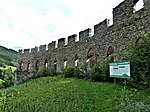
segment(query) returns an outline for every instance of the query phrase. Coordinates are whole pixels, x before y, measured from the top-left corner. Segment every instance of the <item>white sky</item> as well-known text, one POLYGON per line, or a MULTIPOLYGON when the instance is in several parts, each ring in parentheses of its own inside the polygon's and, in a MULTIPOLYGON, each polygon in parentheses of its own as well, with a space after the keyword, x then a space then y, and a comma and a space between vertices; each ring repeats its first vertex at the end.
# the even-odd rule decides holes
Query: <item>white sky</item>
POLYGON ((124 0, 0 0, 0 45, 17 50, 23 48, 30 48, 41 45, 51 43, 49 42, 54 41, 60 38, 68 37, 70 35, 74 34, 78 34, 79 32, 88 28, 93 28, 95 24, 97 24, 107 18, 112 20, 112 8, 113 8, 123 1, 124 0))

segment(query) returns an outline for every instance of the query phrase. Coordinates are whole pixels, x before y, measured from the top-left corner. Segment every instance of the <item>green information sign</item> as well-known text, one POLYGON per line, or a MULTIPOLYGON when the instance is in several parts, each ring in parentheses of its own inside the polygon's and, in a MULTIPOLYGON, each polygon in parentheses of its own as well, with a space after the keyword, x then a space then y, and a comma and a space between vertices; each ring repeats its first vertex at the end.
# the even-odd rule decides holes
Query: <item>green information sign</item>
POLYGON ((121 78, 130 78, 130 62, 117 62, 113 63, 110 63, 109 67, 110 73, 110 77, 121 78))

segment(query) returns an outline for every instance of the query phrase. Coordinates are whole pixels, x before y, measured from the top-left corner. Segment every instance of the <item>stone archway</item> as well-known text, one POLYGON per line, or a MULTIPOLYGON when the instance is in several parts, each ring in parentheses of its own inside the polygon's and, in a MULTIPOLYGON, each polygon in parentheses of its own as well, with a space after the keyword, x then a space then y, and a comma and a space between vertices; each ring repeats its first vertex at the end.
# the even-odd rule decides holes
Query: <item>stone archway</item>
POLYGON ((79 64, 79 59, 78 54, 75 55, 74 65, 76 68, 79 64))
POLYGON ((53 62, 54 65, 54 69, 56 73, 57 70, 57 61, 58 60, 54 59, 54 64, 53 62))
POLYGON ((67 57, 65 55, 64 60, 64 68, 68 67, 67 66, 67 57))
POLYGON ((35 64, 35 70, 39 70, 39 60, 37 60, 35 64))
POLYGON ((114 52, 114 47, 110 46, 109 47, 107 51, 107 57, 113 54, 114 52))
POLYGON ((27 70, 29 71, 31 69, 31 65, 29 61, 27 65, 27 70))
POLYGON ((94 47, 92 45, 88 50, 87 54, 86 67, 86 74, 88 78, 89 76, 89 74, 92 69, 94 69, 94 65, 96 64, 96 52, 94 47))
POLYGON ((48 60, 46 59, 44 63, 44 68, 47 68, 48 66, 48 60))
POLYGON ((94 66, 96 63, 96 52, 94 47, 90 47, 87 54, 87 61, 85 62, 89 63, 90 68, 94 66))
POLYGON ((135 41, 135 45, 136 49, 139 49, 140 47, 140 43, 144 43, 146 41, 141 37, 140 37, 135 41))
POLYGON ((23 68, 23 61, 21 61, 19 65, 19 68, 22 72, 23 68))
POLYGON ((109 46, 109 48, 107 50, 107 56, 105 57, 107 57, 109 61, 113 62, 117 60, 115 54, 115 48, 111 46, 109 46))

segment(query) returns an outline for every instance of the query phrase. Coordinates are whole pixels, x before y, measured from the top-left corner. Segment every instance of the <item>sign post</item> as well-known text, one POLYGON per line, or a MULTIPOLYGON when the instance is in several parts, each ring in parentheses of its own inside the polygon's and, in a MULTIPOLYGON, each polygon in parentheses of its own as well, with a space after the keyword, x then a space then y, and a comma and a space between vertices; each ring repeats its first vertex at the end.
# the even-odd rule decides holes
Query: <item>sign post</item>
POLYGON ((119 78, 124 78, 125 79, 125 83, 126 83, 126 79, 129 79, 130 77, 130 62, 113 62, 115 63, 110 63, 109 67, 110 73, 110 77, 119 78))

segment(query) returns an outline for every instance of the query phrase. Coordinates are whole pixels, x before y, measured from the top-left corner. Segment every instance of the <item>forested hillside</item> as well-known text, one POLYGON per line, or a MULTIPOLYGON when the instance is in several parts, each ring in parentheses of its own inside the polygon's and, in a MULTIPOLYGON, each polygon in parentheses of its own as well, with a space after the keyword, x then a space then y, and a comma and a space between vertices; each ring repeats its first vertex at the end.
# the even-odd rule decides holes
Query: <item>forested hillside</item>
POLYGON ((16 69, 16 67, 18 55, 17 51, 15 51, 11 49, 5 48, 7 47, 0 46, 0 88, 5 88, 13 85, 14 81, 14 77, 15 73, 14 72, 16 69))
POLYGON ((6 65, 11 66, 16 66, 18 55, 17 51, 3 47, 4 46, 0 46, 0 67, 5 67, 6 65))

